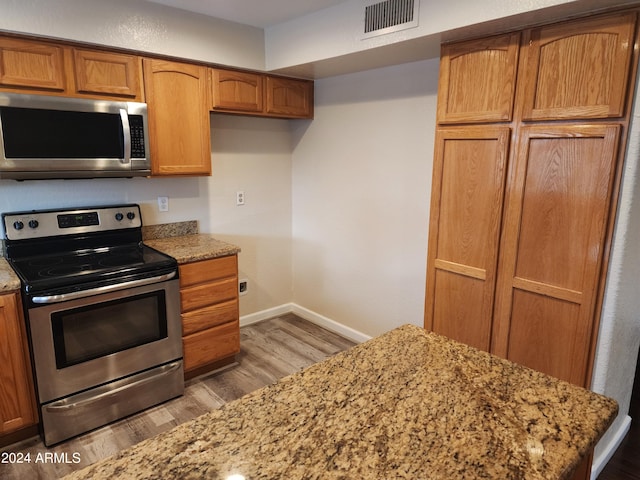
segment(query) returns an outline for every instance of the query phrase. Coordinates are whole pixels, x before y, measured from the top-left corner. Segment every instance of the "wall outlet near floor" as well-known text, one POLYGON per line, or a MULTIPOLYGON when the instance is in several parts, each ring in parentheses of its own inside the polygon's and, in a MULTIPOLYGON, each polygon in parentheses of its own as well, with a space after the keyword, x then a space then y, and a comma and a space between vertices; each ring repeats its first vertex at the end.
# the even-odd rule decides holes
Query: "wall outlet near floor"
POLYGON ((244 191, 237 191, 236 194, 236 205, 239 206, 244 205, 245 203, 245 196, 244 191))
POLYGON ((165 212, 169 211, 169 201, 168 197, 164 196, 160 196, 157 198, 158 204, 158 208, 160 212, 165 212))
POLYGON ((239 295, 244 295, 247 293, 248 289, 248 280, 246 279, 240 279, 238 283, 238 287, 239 295))

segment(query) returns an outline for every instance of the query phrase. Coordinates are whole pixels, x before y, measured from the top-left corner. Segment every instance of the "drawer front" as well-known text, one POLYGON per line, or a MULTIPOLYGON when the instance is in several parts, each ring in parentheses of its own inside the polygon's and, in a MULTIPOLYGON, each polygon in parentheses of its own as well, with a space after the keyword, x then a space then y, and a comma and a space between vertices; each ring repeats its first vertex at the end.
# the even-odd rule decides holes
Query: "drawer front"
POLYGON ((185 313, 190 311, 217 303, 237 298, 237 279, 234 277, 215 282, 207 283, 187 288, 183 288, 180 292, 181 300, 181 311, 185 313))
POLYGON ((184 369, 187 371, 200 367, 240 352, 239 325, 238 321, 212 328, 190 335, 183 337, 184 357, 184 369))
POLYGON ((223 257, 180 265, 179 270, 181 288, 223 278, 237 275, 237 255, 223 257))
POLYGON ((182 314, 183 332, 184 336, 188 335, 213 327, 226 323, 236 321, 239 317, 238 302, 235 298, 234 300, 229 301, 201 308, 187 313, 182 314))

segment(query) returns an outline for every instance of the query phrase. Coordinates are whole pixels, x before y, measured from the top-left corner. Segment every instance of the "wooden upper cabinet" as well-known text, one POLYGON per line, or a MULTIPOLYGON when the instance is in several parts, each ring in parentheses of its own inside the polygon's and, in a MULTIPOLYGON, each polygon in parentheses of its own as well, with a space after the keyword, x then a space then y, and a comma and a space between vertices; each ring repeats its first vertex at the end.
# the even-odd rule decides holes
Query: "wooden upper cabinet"
POLYGON ((516 153, 514 168, 507 190, 495 308, 493 353, 577 385, 588 386, 589 353, 596 323, 596 306, 605 253, 605 244, 615 181, 621 126, 599 124, 595 125, 542 125, 522 127, 516 153))
POLYGON ((211 175, 211 158, 209 108, 210 103, 207 85, 207 68, 203 66, 155 59, 143 59, 145 89, 148 108, 149 129, 152 167, 152 175, 211 175))
POLYGON ((630 74, 630 63, 633 51, 636 13, 624 13, 534 29, 525 33, 524 91, 523 120, 540 120, 620 117, 624 115, 627 87, 630 74))
POLYGON ((439 123, 465 123, 509 121, 512 117, 516 80, 520 33, 511 34, 442 46, 438 95, 437 119, 439 123))
POLYGON ((269 115, 290 118, 313 118, 313 88, 314 86, 312 81, 292 79, 277 77, 267 76, 265 85, 266 93, 266 106, 265 113, 269 115))
POLYGON ((127 98, 140 101, 142 97, 141 90, 141 57, 131 55, 73 48, 73 58, 76 93, 92 95, 103 95, 127 98))
POLYGON ((0 37, 0 86, 20 90, 26 89, 31 90, 35 89, 53 92, 64 92, 66 88, 63 47, 38 41, 27 40, 8 37, 0 37))
POLYGON ((210 69, 211 84, 212 110, 228 113, 286 118, 313 118, 313 81, 280 77, 263 74, 220 69, 210 69))
POLYGON ((2 365, 0 372, 0 435, 7 434, 37 423, 37 415, 35 407, 35 397, 31 377, 29 356, 22 318, 19 311, 20 305, 17 293, 0 295, 0 361, 2 365))
POLYGON ((500 231, 510 133, 510 127, 473 127, 441 128, 437 130, 432 189, 425 317, 425 328, 486 351, 489 351, 492 326, 492 316, 500 231))
POLYGON ((254 113, 261 113, 264 107, 263 98, 263 76, 255 73, 243 72, 219 69, 210 69, 211 78, 212 110, 254 113))

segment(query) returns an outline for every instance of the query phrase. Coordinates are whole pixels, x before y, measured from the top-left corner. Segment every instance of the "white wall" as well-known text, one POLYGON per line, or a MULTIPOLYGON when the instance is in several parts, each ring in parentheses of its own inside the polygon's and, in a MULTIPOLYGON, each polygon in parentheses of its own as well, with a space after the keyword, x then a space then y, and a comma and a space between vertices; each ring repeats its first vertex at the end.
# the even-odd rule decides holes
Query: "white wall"
POLYGON ((376 335, 405 323, 423 324, 426 255, 438 67, 437 59, 325 79, 316 82, 315 120, 294 130, 293 170, 293 268, 294 302, 368 335, 376 335))
POLYGON ((264 69, 264 37, 262 29, 216 19, 140 0, 0 0, 0 31, 25 33, 54 38, 59 38, 161 54, 253 69, 264 69))

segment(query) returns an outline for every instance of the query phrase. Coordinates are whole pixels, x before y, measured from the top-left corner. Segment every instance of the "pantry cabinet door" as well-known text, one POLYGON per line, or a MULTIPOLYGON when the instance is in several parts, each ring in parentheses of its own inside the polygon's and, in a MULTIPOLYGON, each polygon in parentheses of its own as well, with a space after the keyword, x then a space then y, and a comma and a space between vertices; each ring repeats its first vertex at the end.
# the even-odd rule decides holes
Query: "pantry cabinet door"
POLYGON ((601 125, 528 126, 521 129, 513 171, 510 175, 507 193, 499 278, 497 282, 493 353, 577 385, 585 385, 596 312, 596 306, 615 178, 620 125, 601 125))
POLYGON ((583 20, 533 29, 524 38, 525 67, 523 71, 525 86, 523 119, 531 120, 623 117, 630 71, 630 64, 633 51, 636 16, 634 12, 583 20))
POLYGON ((508 121, 512 118, 519 48, 519 32, 506 35, 442 46, 437 113, 438 123, 467 123, 508 121))
POLYGON ((438 129, 436 135, 431 207, 425 314, 425 325, 427 329, 484 350, 489 351, 492 326, 492 314, 500 229, 510 134, 510 128, 502 127, 470 127, 438 129))

